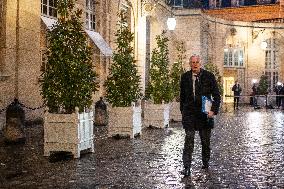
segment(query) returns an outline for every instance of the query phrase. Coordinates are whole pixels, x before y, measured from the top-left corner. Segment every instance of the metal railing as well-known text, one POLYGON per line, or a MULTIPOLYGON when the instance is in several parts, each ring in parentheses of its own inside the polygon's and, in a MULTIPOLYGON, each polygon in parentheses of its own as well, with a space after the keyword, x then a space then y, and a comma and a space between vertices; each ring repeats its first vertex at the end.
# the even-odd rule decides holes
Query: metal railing
POLYGON ((264 102, 266 107, 270 106, 271 104, 275 104, 273 99, 272 101, 272 97, 273 98, 275 98, 275 101, 277 104, 277 100, 276 98, 279 97, 278 100, 280 104, 280 105, 284 105, 284 95, 268 94, 266 95, 241 95, 237 96, 231 95, 225 95, 225 97, 229 97, 232 98, 237 97, 241 98, 246 97, 253 98, 253 103, 254 107, 255 105, 259 106, 258 102, 259 100, 259 98, 264 98, 264 102), (269 102, 273 101, 272 102, 274 103, 269 103, 269 102))

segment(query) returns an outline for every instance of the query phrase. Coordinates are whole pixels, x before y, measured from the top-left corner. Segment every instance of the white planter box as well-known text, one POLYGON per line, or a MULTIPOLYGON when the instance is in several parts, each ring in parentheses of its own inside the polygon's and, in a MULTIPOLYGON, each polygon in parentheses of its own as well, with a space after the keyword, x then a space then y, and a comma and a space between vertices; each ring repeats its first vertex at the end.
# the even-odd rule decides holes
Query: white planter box
POLYGON ((53 114, 46 111, 44 117, 44 156, 49 156, 50 152, 57 151, 65 151, 72 152, 75 158, 80 158, 80 151, 88 149, 92 152, 94 152, 93 133, 93 111, 80 113, 78 112, 78 108, 76 108, 76 112, 72 114, 53 114))
POLYGON ((145 102, 144 119, 144 124, 146 127, 151 126, 159 128, 164 128, 168 126, 169 126, 170 110, 170 104, 154 104, 147 102, 145 102))
POLYGON ((130 138, 134 138, 135 135, 139 133, 141 136, 142 124, 141 115, 142 111, 140 102, 139 105, 135 106, 134 102, 131 107, 110 107, 108 108, 109 112, 108 135, 110 137, 117 135, 126 136, 130 136, 130 138))
POLYGON ((170 120, 177 121, 182 121, 182 115, 180 111, 180 102, 172 102, 171 105, 170 116, 170 120))

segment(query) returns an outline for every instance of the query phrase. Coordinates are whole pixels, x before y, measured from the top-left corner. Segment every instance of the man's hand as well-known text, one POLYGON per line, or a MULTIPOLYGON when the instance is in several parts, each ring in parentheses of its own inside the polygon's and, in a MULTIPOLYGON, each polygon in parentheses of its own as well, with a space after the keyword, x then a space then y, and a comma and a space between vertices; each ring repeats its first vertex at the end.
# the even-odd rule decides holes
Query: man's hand
POLYGON ((213 111, 209 111, 208 114, 208 118, 213 118, 214 114, 214 112, 213 111))

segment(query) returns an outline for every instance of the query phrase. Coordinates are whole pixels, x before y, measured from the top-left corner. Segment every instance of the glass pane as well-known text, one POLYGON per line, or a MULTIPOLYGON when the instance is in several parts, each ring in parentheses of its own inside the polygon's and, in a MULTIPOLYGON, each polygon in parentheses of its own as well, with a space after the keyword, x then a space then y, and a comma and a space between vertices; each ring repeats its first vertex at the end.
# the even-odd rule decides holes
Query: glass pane
POLYGON ((233 56, 232 50, 230 50, 229 53, 229 66, 232 66, 232 62, 233 56))
POLYGON ((174 3, 175 6, 182 6, 182 0, 175 0, 174 3))
POLYGON ((92 10, 93 12, 95 4, 93 0, 91 0, 90 5, 90 10, 92 10))
POLYGON ((228 52, 224 52, 224 65, 227 66, 228 64, 228 52))
POLYGON ((47 15, 47 5, 46 7, 44 4, 42 13, 45 15, 47 15))
POLYGON ((238 50, 236 49, 234 49, 234 66, 238 66, 239 57, 238 54, 238 50))
POLYGON ((49 6, 52 7, 54 6, 53 0, 49 0, 49 6))
POLYGON ((49 7, 49 16, 53 16, 53 9, 49 7))
POLYGON ((91 23, 93 24, 92 27, 93 30, 95 30, 95 22, 91 23))
POLYGON ((241 66, 245 65, 243 63, 244 61, 243 50, 240 50, 239 53, 239 66, 243 67, 241 66))
POLYGON ((92 22, 96 23, 95 22, 95 15, 93 15, 92 18, 92 22))
POLYGON ((47 5, 47 0, 43 0, 42 3, 45 5, 47 5))

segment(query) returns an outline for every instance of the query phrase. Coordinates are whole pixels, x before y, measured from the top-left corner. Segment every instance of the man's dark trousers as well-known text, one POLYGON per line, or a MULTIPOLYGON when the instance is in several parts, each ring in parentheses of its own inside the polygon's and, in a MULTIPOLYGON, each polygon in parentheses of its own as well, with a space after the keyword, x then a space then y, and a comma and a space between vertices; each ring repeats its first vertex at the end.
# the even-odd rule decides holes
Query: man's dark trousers
POLYGON ((239 97, 234 97, 234 109, 237 108, 238 110, 239 102, 239 97))
MULTIPOLYGON (((192 155, 194 148, 195 129, 185 129, 185 133, 186 133, 184 146, 183 153, 183 164, 185 168, 190 168, 191 166, 192 159, 192 155)), ((201 141, 202 149, 202 159, 203 165, 204 165, 208 164, 210 157, 210 144, 211 128, 202 128, 198 130, 201 141)))

